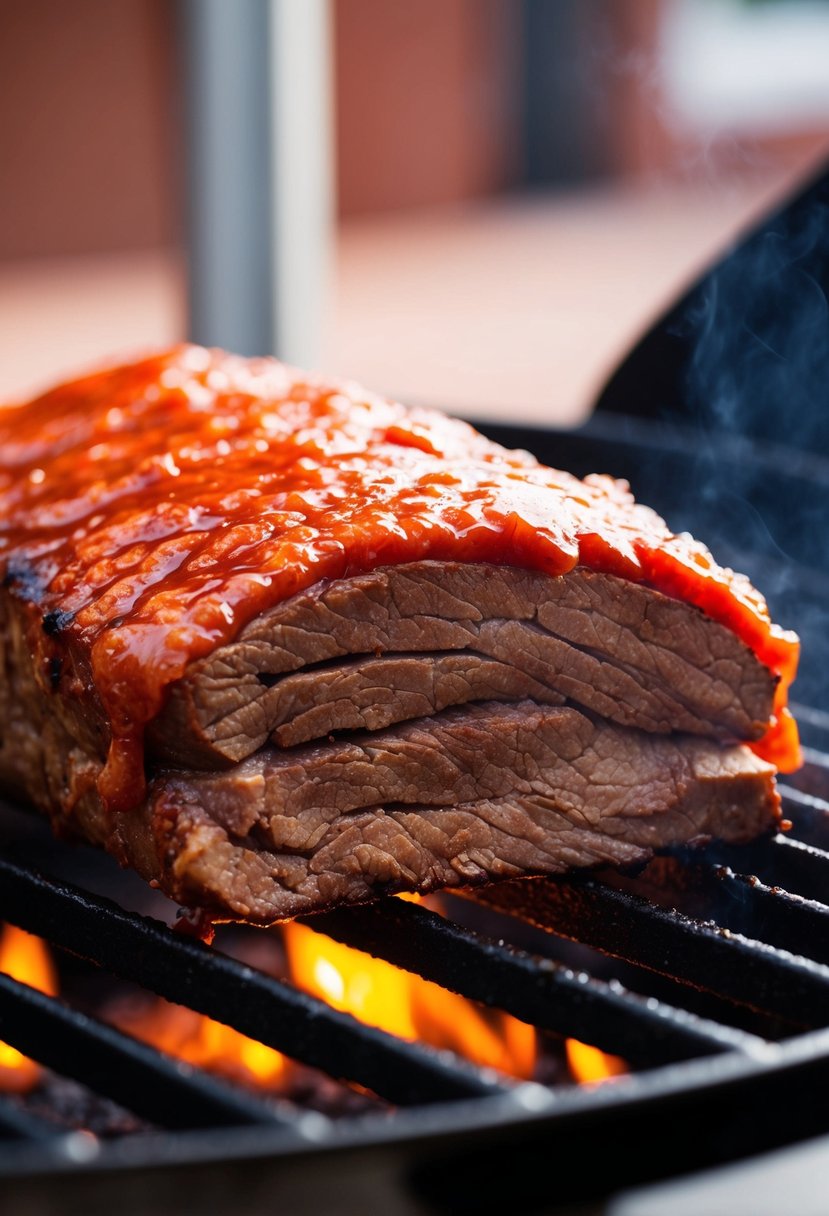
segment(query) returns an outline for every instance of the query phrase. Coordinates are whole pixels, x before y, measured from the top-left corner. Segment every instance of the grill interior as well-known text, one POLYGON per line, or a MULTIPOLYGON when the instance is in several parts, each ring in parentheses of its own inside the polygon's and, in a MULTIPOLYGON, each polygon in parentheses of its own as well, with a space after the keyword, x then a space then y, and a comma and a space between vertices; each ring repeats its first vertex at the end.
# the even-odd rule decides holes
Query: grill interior
MULTIPOLYGON (((797 706, 808 763, 782 787, 792 831, 739 849, 718 847, 657 860, 637 874, 509 882, 448 901, 448 917, 399 900, 307 918, 310 927, 556 1035, 578 1038, 628 1061, 634 1072, 596 1089, 517 1084, 444 1053, 366 1027, 289 985, 94 892, 48 873, 49 856, 64 856, 39 827, 21 841, 17 812, 10 812, 0 836, 0 919, 20 926, 93 965, 219 1021, 315 1069, 367 1089, 384 1101, 368 1113, 336 1119, 261 1098, 162 1054, 64 1003, 0 974, 0 1039, 131 1111, 160 1131, 105 1141, 60 1129, 0 1097, 0 1176, 14 1177, 36 1200, 55 1185, 85 1188, 88 1211, 147 1202, 149 1185, 167 1186, 172 1171, 216 1201, 217 1161, 229 1179, 244 1167, 284 1188, 300 1169, 306 1197, 336 1175, 340 1198, 349 1184, 341 1166, 344 1152, 372 1175, 375 1201, 383 1178, 419 1205, 401 1210, 487 1211, 522 1203, 565 1204, 829 1130, 829 843, 829 713, 797 706), (600 1163, 590 1177, 559 1170, 551 1183, 551 1150, 561 1161, 600 1134, 600 1163), (137 1169, 142 1182, 134 1193, 117 1181, 137 1169), (510 1151, 509 1183, 495 1166, 510 1151)), ((595 447, 610 442, 598 423, 590 435, 562 437, 497 434, 553 463, 600 465, 620 472, 633 449, 642 475, 652 448, 615 436, 609 461, 595 447)), ((786 586, 813 585, 793 564, 786 586)), ((750 574, 769 554, 740 555, 750 574)), ((791 603, 779 615, 799 628, 791 603)), ((665 435, 657 442, 664 466, 665 435)))

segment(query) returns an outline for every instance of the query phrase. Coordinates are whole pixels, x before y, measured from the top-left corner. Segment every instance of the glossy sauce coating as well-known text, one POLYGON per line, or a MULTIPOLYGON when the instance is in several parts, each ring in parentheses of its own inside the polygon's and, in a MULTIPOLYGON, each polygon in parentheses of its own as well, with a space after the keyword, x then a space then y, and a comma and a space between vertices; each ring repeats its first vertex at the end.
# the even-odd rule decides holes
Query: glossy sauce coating
POLYGON ((65 661, 74 676, 60 685, 66 695, 98 696, 113 736, 100 791, 113 810, 140 802, 144 727, 162 707, 165 691, 192 661, 233 638, 254 616, 321 579, 347 576, 385 565, 427 558, 504 563, 561 575, 579 564, 646 583, 697 605, 738 634, 780 677, 775 722, 757 748, 785 769, 798 763, 797 734, 784 706, 797 661, 798 639, 770 624, 764 601, 744 577, 718 566, 705 548, 687 535, 675 536, 653 511, 634 502, 625 484, 597 475, 580 480, 489 442, 466 424, 426 410, 410 410, 354 387, 313 380, 270 360, 246 360, 194 347, 179 347, 158 356, 65 384, 25 406, 0 410, 0 560, 8 584, 39 611, 31 636, 45 668, 65 661))

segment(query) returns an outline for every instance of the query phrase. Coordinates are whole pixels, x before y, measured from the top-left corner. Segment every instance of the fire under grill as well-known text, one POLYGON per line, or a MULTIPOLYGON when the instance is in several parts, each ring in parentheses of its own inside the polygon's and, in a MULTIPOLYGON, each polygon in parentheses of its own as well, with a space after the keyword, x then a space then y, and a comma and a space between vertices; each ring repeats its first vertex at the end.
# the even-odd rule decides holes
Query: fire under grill
MULTIPOLYGON (((163 1195, 168 1210, 238 1210, 245 1194, 250 1212, 300 1193, 309 1208, 347 1210, 347 1197, 386 1203, 387 1211, 487 1211, 583 1202, 641 1182, 756 1153, 829 1131, 829 823, 829 717, 821 708, 795 708, 806 746, 806 765, 781 787, 792 831, 740 848, 717 847, 659 858, 637 873, 509 882, 446 900, 443 914, 397 899, 305 919, 305 926, 533 1026, 550 1040, 577 1039, 625 1061, 629 1071, 598 1087, 515 1081, 450 1054, 374 1029, 249 963, 178 932, 100 893, 94 881, 67 881, 70 853, 37 828, 22 838, 0 824, 0 920, 33 933, 68 955, 228 1026, 295 1061, 358 1088, 360 1111, 332 1118, 281 1098, 277 1102, 173 1058, 75 1006, 0 974, 0 1040, 133 1115, 140 1130, 106 1137, 66 1129, 10 1096, 0 1096, 0 1170, 35 1211, 47 1211, 56 1187, 82 1211, 140 1211, 163 1195), (600 1144, 594 1169, 575 1168, 589 1144, 600 1144)), ((600 420, 576 437, 490 428, 501 440, 533 449, 551 463, 600 467, 631 476, 639 490, 656 453, 663 487, 672 461, 688 470, 687 441, 600 420)), ((795 609, 817 595, 811 568, 797 561, 787 566, 786 593, 795 609)), ((766 466, 757 452, 766 498, 799 473, 793 466, 766 466)), ((807 455, 800 506, 829 486, 807 455)), ((809 664, 810 614, 774 610, 803 633, 809 664)), ((758 544, 735 557, 751 572, 769 558, 758 544)), ((723 476, 731 459, 745 469, 744 452, 723 445, 716 455, 723 476)), ((813 663, 806 683, 812 705, 821 706, 813 663)))

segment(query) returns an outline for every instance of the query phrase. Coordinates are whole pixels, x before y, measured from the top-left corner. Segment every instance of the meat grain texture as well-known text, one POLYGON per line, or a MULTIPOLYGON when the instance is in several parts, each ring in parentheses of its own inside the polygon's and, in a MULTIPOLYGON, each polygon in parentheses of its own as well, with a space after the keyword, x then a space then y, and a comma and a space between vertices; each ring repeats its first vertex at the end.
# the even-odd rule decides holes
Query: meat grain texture
MULTIPOLYGON (((121 545, 119 573, 72 609, 61 579, 67 558, 48 564, 57 547, 42 499, 37 524, 22 534, 17 507, 39 433, 38 469, 73 433, 60 392, 33 404, 38 416, 29 450, 6 462, 5 582, 0 600, 0 639, 5 677, 0 688, 0 777, 8 793, 48 813, 57 829, 104 846, 178 900, 217 917, 264 923, 399 891, 424 891, 608 864, 633 865, 661 849, 719 838, 740 843, 774 827, 780 818, 774 765, 759 755, 781 710, 781 673, 731 626, 729 612, 708 613, 691 598, 670 594, 586 548, 554 569, 504 527, 497 562, 490 541, 460 556, 408 540, 390 561, 348 563, 333 576, 297 557, 293 590, 239 611, 206 645, 194 629, 192 581, 201 577, 204 597, 218 578, 227 588, 250 576, 250 553, 224 561, 195 555, 185 528, 187 561, 170 549, 165 480, 150 487, 155 534, 148 539, 148 504, 124 492, 116 503, 133 545, 121 545), (180 649, 142 721, 128 714, 129 687, 100 679, 95 648, 103 637, 125 671, 141 671, 136 687, 149 688, 144 668, 124 668, 122 651, 162 670, 150 637, 162 637, 164 655, 180 649), (140 742, 139 763, 112 796, 113 755, 140 742), (145 546, 129 609, 123 585, 136 542, 145 546), (164 593, 165 559, 181 581, 181 614, 164 593), (105 631, 77 622, 109 596, 105 631)), ((203 386, 217 370, 232 380, 246 364, 187 348, 135 369, 133 398, 143 400, 171 368, 199 366, 203 386)), ((125 411, 129 376, 122 370, 70 388, 100 414, 125 411)), ((101 525, 93 522, 113 483, 100 482, 72 499, 76 532, 73 561, 101 525)), ((192 435, 177 439, 160 425, 141 442, 172 445, 153 454, 180 467, 192 435)), ((297 408, 294 396, 273 400, 259 389, 258 405, 281 417, 297 408)), ((433 464, 440 425, 420 411, 414 433, 429 438, 433 464)), ((54 493, 53 510, 65 546, 67 496, 54 493)), ((546 472, 521 455, 514 467, 539 483, 546 472)), ((186 507, 215 509, 194 481, 186 507)), ((644 511, 615 491, 624 527, 632 526, 624 511, 644 511)), ((216 417, 216 399, 202 403, 204 428, 216 417)), ((321 423, 338 442, 343 432, 337 418, 321 423)), ((490 444, 496 468, 513 456, 490 444)), ((740 604, 756 602, 738 583, 740 604)), ((261 474, 251 462, 248 490, 261 474)))

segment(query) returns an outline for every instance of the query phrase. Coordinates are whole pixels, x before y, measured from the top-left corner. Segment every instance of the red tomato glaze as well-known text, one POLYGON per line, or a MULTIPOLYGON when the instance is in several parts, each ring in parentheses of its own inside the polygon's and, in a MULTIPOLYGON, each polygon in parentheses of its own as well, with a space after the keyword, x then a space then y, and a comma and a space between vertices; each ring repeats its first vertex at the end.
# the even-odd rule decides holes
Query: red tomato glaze
POLYGON ((112 742, 100 789, 110 807, 122 809, 140 801, 144 726, 159 711, 168 685, 182 675, 189 662, 232 638, 255 615, 320 579, 343 577, 382 565, 431 558, 506 563, 560 575, 579 564, 646 583, 698 606, 736 632, 780 678, 777 715, 759 748, 784 769, 798 762, 797 736, 786 719, 786 691, 797 666, 798 639, 770 624, 764 601, 744 577, 717 566, 707 550, 690 536, 675 536, 652 510, 635 503, 625 484, 600 475, 580 479, 542 466, 527 453, 506 451, 463 423, 426 410, 410 410, 355 387, 310 378, 270 360, 248 360, 187 346, 58 387, 25 406, 0 410, 0 561, 16 594, 39 608, 33 640, 45 662, 57 645, 72 656, 76 693, 97 696, 111 724, 112 742))

